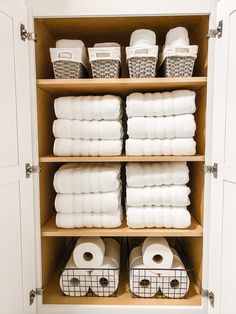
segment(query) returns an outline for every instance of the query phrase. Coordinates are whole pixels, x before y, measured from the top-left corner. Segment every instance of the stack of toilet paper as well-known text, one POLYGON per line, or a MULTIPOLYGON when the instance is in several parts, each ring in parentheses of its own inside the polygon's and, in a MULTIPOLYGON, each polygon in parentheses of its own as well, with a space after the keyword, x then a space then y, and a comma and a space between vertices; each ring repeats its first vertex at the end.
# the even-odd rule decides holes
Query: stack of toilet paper
POLYGON ((120 169, 120 164, 116 163, 89 164, 81 163, 69 163, 61 166, 54 176, 54 188, 57 194, 55 200, 55 208, 57 212, 56 217, 56 223, 57 227, 66 228, 80 228, 84 227, 93 228, 114 228, 120 226, 122 221, 121 192, 120 169))
POLYGON ((68 97, 62 97, 55 99, 54 105, 55 113, 57 120, 54 121, 53 126, 53 133, 55 137, 54 148, 54 155, 59 156, 103 156, 120 155, 122 150, 122 145, 123 131, 121 117, 122 119, 121 101, 120 97, 111 95, 106 95, 104 96, 90 96, 68 97))
POLYGON ((178 91, 158 93, 148 93, 144 94, 140 93, 133 93, 127 97, 127 106, 126 110, 128 118, 127 125, 127 130, 129 138, 126 141, 126 155, 194 155, 196 152, 196 144, 193 138, 195 134, 196 126, 193 113, 195 112, 195 92, 187 90, 178 90, 178 91))
POLYGON ((90 288, 94 294, 98 296, 110 296, 114 294, 118 288, 119 280, 120 256, 120 244, 115 240, 111 238, 106 238, 102 239, 99 237, 81 237, 76 244, 72 254, 65 267, 60 278, 60 286, 63 293, 69 296, 86 296, 90 288))
POLYGON ((189 170, 186 162, 162 162, 160 163, 128 163, 126 167, 126 179, 127 183, 126 194, 126 203, 127 225, 131 228, 187 228, 191 223, 191 217, 187 207, 190 203, 189 197, 190 191, 186 184, 189 182, 189 170))
POLYGON ((164 296, 170 298, 184 298, 188 291, 190 282, 187 272, 176 250, 172 249, 165 238, 157 237, 152 238, 146 238, 142 245, 134 248, 133 249, 130 254, 129 260, 130 272, 130 289, 134 295, 141 297, 154 297, 160 290, 164 296))

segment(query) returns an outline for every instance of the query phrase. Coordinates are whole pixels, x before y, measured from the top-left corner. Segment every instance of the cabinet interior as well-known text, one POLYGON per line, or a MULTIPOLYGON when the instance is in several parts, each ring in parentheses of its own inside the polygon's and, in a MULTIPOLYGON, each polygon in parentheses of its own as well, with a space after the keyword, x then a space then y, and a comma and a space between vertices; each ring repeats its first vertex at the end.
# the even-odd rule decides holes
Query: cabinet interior
MULTIPOLYGON (((42 282, 45 287, 43 298, 43 304, 102 304, 167 305, 201 305, 201 299, 199 291, 202 279, 202 248, 203 244, 202 229, 204 218, 203 196, 204 186, 204 174, 202 170, 205 152, 206 96, 207 51, 209 46, 206 38, 209 16, 190 16, 107 17, 81 18, 57 18, 35 19, 35 31, 38 37, 36 45, 37 101, 39 158, 42 168, 40 175, 40 212, 42 232, 42 282), (191 207, 189 209, 200 233, 197 233, 192 225, 187 231, 180 230, 173 233, 169 230, 142 229, 134 231, 121 228, 107 231, 101 229, 95 230, 77 229, 67 232, 62 229, 53 233, 55 226, 47 225, 55 214, 54 204, 55 194, 53 187, 53 175, 63 162, 73 160, 69 158, 53 158, 53 141, 52 124, 55 118, 53 103, 55 98, 62 95, 95 95, 109 93, 122 96, 125 107, 125 97, 133 91, 150 92, 180 89, 188 89, 196 90, 196 108, 195 119, 197 127, 195 138, 197 145, 197 156, 176 159, 174 155, 169 160, 187 160, 190 170, 191 207), (180 242, 184 248, 189 262, 193 268, 190 291, 187 299, 152 299, 132 298, 128 290, 126 267, 123 268, 117 297, 67 297, 62 295, 59 286, 59 277, 63 259, 73 237, 84 235, 94 235, 94 231, 101 236, 129 237, 130 241, 137 242, 137 236, 141 237, 157 235, 166 235, 173 244, 180 242), (64 38, 75 38, 83 40, 87 48, 96 42, 109 41, 115 41, 121 44, 123 52, 122 69, 122 78, 128 78, 124 49, 128 45, 131 32, 139 28, 148 28, 154 30, 157 35, 157 44, 163 46, 165 39, 165 34, 169 29, 180 25, 188 28, 191 44, 199 45, 199 51, 195 66, 194 77, 182 80, 174 79, 141 79, 144 84, 138 85, 137 80, 123 81, 119 79, 113 80, 108 84, 105 80, 81 79, 82 83, 66 81, 60 82, 53 80, 53 72, 48 48, 55 47, 56 40, 64 38)), ((105 161, 120 161, 124 164, 128 161, 136 161, 135 157, 130 159, 124 155, 118 159, 111 157, 105 161)), ((90 162, 103 161, 104 158, 95 158, 87 157, 75 160, 90 162)), ((141 161, 150 161, 152 158, 142 156, 141 161)), ((159 156, 155 161, 163 161, 168 159, 159 156)), ((123 256, 126 255, 123 247, 123 256)))

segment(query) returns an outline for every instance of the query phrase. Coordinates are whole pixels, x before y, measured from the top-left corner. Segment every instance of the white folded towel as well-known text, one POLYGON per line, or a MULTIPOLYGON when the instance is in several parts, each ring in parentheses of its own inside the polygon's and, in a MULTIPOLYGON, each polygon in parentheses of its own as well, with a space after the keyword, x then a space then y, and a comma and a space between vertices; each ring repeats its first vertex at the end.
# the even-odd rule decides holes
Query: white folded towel
POLYGON ((61 40, 57 40, 56 43, 56 48, 83 48, 85 46, 83 42, 84 41, 78 40, 62 39, 61 40))
POLYGON ((76 212, 108 212, 117 211, 121 204, 121 192, 119 188, 118 190, 110 192, 102 193, 94 193, 72 194, 57 194, 55 201, 55 208, 57 212, 69 213, 76 212))
POLYGON ((98 140, 102 139, 103 140, 112 140, 121 139, 123 136, 123 129, 121 121, 95 121, 97 120, 89 121, 84 120, 82 121, 78 120, 56 119, 53 124, 53 133, 56 138, 79 139, 89 140, 91 139, 98 140))
POLYGON ((100 48, 105 47, 120 47, 120 45, 118 43, 114 42, 104 42, 100 43, 96 43, 95 42, 94 47, 100 48))
POLYGON ((185 185, 165 185, 161 186, 146 187, 138 188, 133 188, 127 187, 126 192, 126 196, 127 206, 135 206, 133 207, 140 206, 187 206, 191 203, 189 199, 190 189, 185 185))
POLYGON ((56 216, 56 223, 57 227, 64 228, 115 228, 120 226, 122 222, 122 218, 123 216, 121 207, 120 210, 112 212, 106 213, 57 213, 56 216))
POLYGON ((159 139, 131 139, 126 139, 126 155, 140 156, 149 155, 149 156, 154 155, 195 155, 196 151, 196 143, 193 138, 189 138, 159 139))
POLYGON ((196 125, 194 120, 194 116, 191 114, 184 115, 173 116, 163 117, 139 117, 129 118, 127 122, 127 131, 129 138, 144 139, 152 139, 156 138, 160 139, 169 138, 186 138, 193 137, 196 129, 196 125))
POLYGON ((166 35, 165 45, 168 45, 176 47, 179 46, 184 45, 188 45, 190 44, 189 39, 188 32, 186 28, 182 27, 176 27, 174 28, 169 30, 166 35))
POLYGON ((175 90, 177 91, 158 93, 136 93, 130 94, 127 98, 126 103, 127 101, 126 112, 128 117, 152 117, 167 116, 185 114, 189 114, 194 113, 196 109, 195 100, 196 94, 194 91, 186 90, 175 90))
POLYGON ((184 207, 157 207, 151 206, 153 207, 128 207, 126 212, 127 216, 127 225, 131 228, 178 228, 182 229, 190 227, 191 222, 191 216, 188 210, 184 207))
POLYGON ((67 194, 76 193, 89 193, 108 192, 117 190, 120 186, 120 163, 98 163, 94 164, 78 163, 67 163, 60 167, 58 171, 55 173, 53 182, 54 188, 57 193, 63 193, 67 194))
POLYGON ((170 185, 172 184, 177 185, 181 185, 189 183, 189 170, 186 162, 152 162, 150 163, 127 163, 126 168, 126 178, 127 186, 136 188, 148 186, 170 185))
POLYGON ((130 46, 137 47, 141 47, 152 46, 156 45, 156 34, 152 30, 146 29, 139 29, 134 31, 133 31, 130 38, 130 46))
POLYGON ((121 118, 122 114, 121 102, 121 98, 117 96, 111 95, 106 95, 102 96, 77 96, 79 97, 69 96, 56 98, 54 102, 54 108, 57 119, 66 119, 89 120, 117 120, 121 118))
POLYGON ((62 139, 58 138, 54 140, 54 145, 53 149, 54 155, 59 156, 116 156, 121 155, 122 150, 123 142, 122 140, 90 140, 68 139, 62 139))

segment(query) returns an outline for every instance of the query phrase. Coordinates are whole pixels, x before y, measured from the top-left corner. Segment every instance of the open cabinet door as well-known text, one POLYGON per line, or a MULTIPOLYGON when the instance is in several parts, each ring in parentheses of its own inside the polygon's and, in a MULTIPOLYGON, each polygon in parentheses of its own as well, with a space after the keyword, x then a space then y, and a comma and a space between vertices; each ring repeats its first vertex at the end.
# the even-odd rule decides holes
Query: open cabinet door
POLYGON ((222 0, 218 2, 218 21, 223 20, 223 32, 221 38, 216 39, 215 78, 213 107, 214 112, 213 117, 213 151, 212 158, 218 165, 218 177, 212 180, 211 203, 210 259, 210 273, 209 288, 214 294, 214 308, 209 305, 209 314, 235 314, 235 289, 236 269, 235 265, 236 255, 235 242, 236 244, 236 79, 235 75, 236 71, 236 4, 235 0, 222 0))
POLYGON ((34 227, 33 188, 32 177, 27 178, 25 168, 27 163, 31 164, 32 156, 30 97, 29 78, 28 42, 21 40, 20 23, 27 25, 27 8, 22 0, 0 0, 0 94, 0 210, 1 214, 0 223, 0 276, 1 280, 0 289, 0 313, 9 314, 36 313, 35 302, 30 305, 30 291, 35 289, 35 250, 34 227))

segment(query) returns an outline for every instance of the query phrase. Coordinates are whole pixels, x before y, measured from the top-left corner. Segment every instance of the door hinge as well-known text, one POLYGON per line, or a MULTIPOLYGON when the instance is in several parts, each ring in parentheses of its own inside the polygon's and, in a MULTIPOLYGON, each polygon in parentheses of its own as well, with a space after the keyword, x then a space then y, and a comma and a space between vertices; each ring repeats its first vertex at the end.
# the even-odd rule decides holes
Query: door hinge
POLYGON ((216 29, 212 29, 208 30, 207 36, 205 36, 209 39, 210 38, 216 38, 216 37, 220 38, 222 37, 223 29, 223 20, 221 20, 218 24, 217 28, 216 29))
POLYGON ((25 41, 26 41, 26 39, 35 41, 36 43, 37 41, 37 35, 33 32, 28 32, 25 27, 25 25, 21 24, 20 25, 20 35, 22 40, 25 41))
POLYGON ((29 163, 26 163, 25 166, 25 170, 26 178, 30 178, 31 174, 34 173, 40 173, 41 169, 41 166, 40 165, 34 166, 29 163))
POLYGON ((32 289, 29 294, 29 303, 31 306, 34 302, 36 296, 39 295, 43 295, 44 288, 36 288, 36 290, 32 289))
POLYGON ((214 307, 214 303, 215 299, 214 294, 212 291, 206 290, 201 288, 200 291, 200 293, 202 297, 207 297, 209 300, 211 306, 214 307))
POLYGON ((203 168, 204 173, 209 173, 213 174, 213 177, 216 178, 217 178, 218 172, 218 164, 216 163, 215 162, 212 166, 208 165, 204 165, 203 168))

